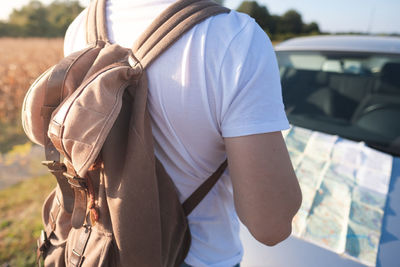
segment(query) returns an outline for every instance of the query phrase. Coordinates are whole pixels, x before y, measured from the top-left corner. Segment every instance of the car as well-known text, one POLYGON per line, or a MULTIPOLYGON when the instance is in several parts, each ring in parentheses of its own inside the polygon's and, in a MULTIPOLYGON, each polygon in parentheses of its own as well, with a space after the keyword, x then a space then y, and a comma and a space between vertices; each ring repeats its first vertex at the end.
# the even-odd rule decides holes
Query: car
POLYGON ((396 123, 400 117, 400 38, 396 37, 361 36, 316 36, 291 39, 276 46, 276 52, 280 70, 284 103, 289 121, 294 125, 341 136, 353 140, 362 141, 372 147, 393 155, 400 156, 400 123, 396 123))
POLYGON ((283 100, 288 119, 292 126, 289 132, 283 132, 287 146, 303 192, 303 204, 294 220, 292 236, 275 247, 265 247, 253 239, 245 227, 241 224, 241 237, 245 253, 241 266, 287 266, 310 267, 329 266, 333 267, 390 266, 399 266, 398 255, 400 248, 400 57, 400 37, 390 37, 348 35, 344 36, 329 35, 295 38, 282 42, 275 47, 281 78, 283 100), (307 183, 318 165, 324 170, 311 178, 320 177, 319 184, 311 189, 307 183), (345 224, 342 232, 335 232, 337 214, 345 215, 337 222, 345 224), (330 155, 325 159, 321 159, 322 150, 326 149, 328 143, 333 143, 330 155), (302 230, 298 232, 299 220, 301 213, 306 214, 302 230), (352 178, 342 176, 340 172, 351 170, 352 178), (319 139, 319 144, 310 149, 311 140, 319 139), (313 217, 319 229, 308 226, 313 217), (336 239, 346 243, 332 245, 331 240, 336 239), (358 190, 365 190, 369 192, 361 197, 358 190), (384 199, 379 208, 376 199, 384 199), (357 161, 363 161, 362 165, 353 165, 357 161), (339 151, 340 156, 335 158, 335 151, 339 151), (304 174, 300 168, 306 166, 304 174), (366 169, 375 169, 369 173, 366 169), (384 183, 385 189, 379 188, 384 183))

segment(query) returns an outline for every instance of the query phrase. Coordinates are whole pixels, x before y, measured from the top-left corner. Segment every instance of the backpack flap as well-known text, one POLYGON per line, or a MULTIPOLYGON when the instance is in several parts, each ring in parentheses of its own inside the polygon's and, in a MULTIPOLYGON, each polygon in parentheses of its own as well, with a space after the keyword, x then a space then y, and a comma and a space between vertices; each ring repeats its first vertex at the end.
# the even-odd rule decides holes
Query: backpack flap
POLYGON ((93 165, 97 158, 106 138, 120 111, 122 103, 122 97, 126 88, 133 84, 140 76, 142 72, 140 64, 136 64, 133 68, 128 62, 137 62, 133 58, 132 53, 127 49, 127 56, 124 60, 106 67, 96 73, 89 78, 55 110, 49 126, 48 135, 52 142, 60 153, 62 153, 71 164, 79 177, 84 177, 88 169, 93 165))
POLYGON ((103 46, 91 46, 83 50, 76 52, 65 58, 42 74, 31 86, 25 96, 21 113, 23 129, 30 140, 35 143, 43 146, 46 142, 45 135, 47 132, 47 125, 50 119, 51 114, 61 102, 65 98, 73 92, 82 81, 88 70, 97 56, 103 46))

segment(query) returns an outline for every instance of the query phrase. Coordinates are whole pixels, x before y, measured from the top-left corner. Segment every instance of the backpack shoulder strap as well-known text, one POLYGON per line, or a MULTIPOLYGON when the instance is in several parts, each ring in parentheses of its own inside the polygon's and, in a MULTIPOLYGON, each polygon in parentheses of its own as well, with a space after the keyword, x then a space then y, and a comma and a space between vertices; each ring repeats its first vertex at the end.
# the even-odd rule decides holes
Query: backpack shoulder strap
POLYGON ((142 35, 138 39, 135 43, 132 49, 135 55, 139 60, 144 68, 151 64, 153 60, 157 58, 161 54, 184 34, 194 26, 209 17, 222 13, 228 13, 230 10, 210 0, 179 0, 173 4, 158 16, 142 35))
MULTIPOLYGON (((135 43, 132 49, 135 56, 141 63, 145 69, 149 64, 161 54, 187 31, 197 24, 209 17, 222 13, 228 13, 230 10, 218 4, 211 0, 178 0, 161 13, 142 34, 135 43)), ((109 42, 106 24, 106 0, 95 0, 90 3, 87 18, 87 26, 86 37, 89 44, 99 41, 109 42)))
POLYGON ((182 205, 185 215, 188 216, 193 210, 204 198, 212 188, 217 182, 227 167, 228 163, 226 159, 212 175, 197 188, 183 203, 182 205))
POLYGON ((106 21, 106 0, 92 0, 89 5, 86 20, 86 40, 87 44, 94 44, 100 41, 104 42, 109 43, 106 21))

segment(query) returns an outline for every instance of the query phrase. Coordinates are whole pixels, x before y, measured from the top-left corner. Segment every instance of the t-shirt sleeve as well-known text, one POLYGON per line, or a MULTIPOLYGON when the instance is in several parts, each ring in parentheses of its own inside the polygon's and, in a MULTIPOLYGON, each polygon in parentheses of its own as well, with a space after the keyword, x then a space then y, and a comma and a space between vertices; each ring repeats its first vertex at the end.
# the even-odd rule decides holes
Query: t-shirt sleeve
POLYGON ((219 79, 219 88, 222 90, 221 95, 220 129, 223 137, 233 137, 279 131, 290 128, 284 109, 279 72, 275 53, 271 42, 266 34, 251 18, 237 33, 230 43, 227 49, 222 62, 219 79))

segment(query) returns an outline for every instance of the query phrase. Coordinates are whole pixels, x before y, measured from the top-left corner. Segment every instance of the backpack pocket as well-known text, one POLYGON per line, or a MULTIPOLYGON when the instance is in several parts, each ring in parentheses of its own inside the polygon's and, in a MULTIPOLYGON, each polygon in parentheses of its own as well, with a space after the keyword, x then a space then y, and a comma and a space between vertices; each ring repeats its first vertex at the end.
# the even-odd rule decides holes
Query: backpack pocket
POLYGON ((39 247, 44 257, 44 266, 64 266, 65 250, 66 241, 71 228, 71 213, 66 211, 63 204, 59 185, 50 194, 45 201, 42 212, 43 223, 45 228, 38 243, 39 247))
POLYGON ((58 151, 70 161, 79 177, 84 177, 87 171, 97 158, 108 134, 119 114, 122 104, 122 97, 125 90, 133 81, 135 70, 126 63, 120 62, 109 66, 98 72, 88 79, 55 110, 49 125, 48 136, 58 151))
POLYGON ((66 247, 66 259, 65 257, 66 266, 77 267, 85 266, 89 267, 102 266, 117 266, 117 255, 112 233, 100 230, 99 227, 93 226, 85 225, 78 229, 72 229, 69 235, 66 247))
POLYGON ((44 137, 46 133, 44 130, 45 123, 49 123, 43 118, 50 115, 63 99, 70 95, 80 85, 87 71, 92 64, 101 49, 101 46, 91 46, 83 50, 74 53, 63 59, 57 64, 51 67, 38 78, 30 87, 24 98, 21 115, 23 128, 26 134, 30 140, 39 145, 44 146, 44 137))

